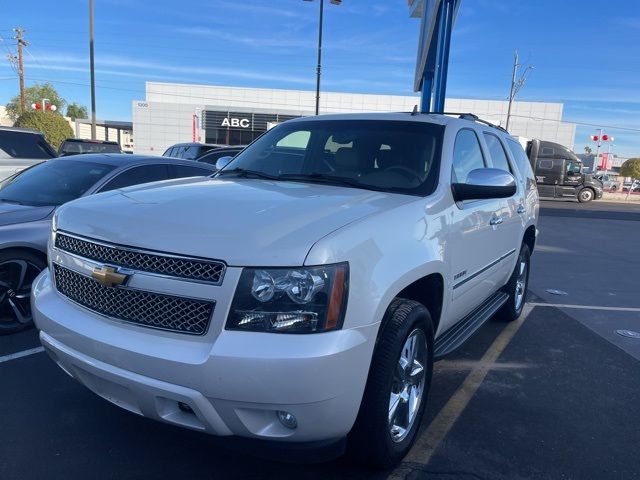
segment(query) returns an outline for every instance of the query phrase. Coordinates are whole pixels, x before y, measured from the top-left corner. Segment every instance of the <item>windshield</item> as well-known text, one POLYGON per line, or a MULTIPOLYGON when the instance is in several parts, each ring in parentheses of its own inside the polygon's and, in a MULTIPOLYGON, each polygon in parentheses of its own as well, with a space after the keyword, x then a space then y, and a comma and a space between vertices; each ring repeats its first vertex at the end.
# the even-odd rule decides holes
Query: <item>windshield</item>
POLYGON ((436 185, 444 127, 423 122, 361 120, 318 120, 282 124, 269 131, 240 153, 218 176, 249 175, 267 177, 273 180, 289 180, 326 183, 368 189, 418 195, 428 195, 436 185))
POLYGON ((108 144, 92 142, 74 142, 64 141, 60 148, 60 153, 66 155, 92 153, 121 153, 121 147, 117 144, 108 144))
POLYGON ((57 206, 77 198, 84 194, 87 190, 114 168, 114 166, 80 161, 57 159, 52 161, 44 162, 23 171, 5 180, 0 183, 0 201, 22 204, 32 206, 42 206, 46 205, 57 206))
POLYGON ((49 159, 56 156, 54 152, 45 140, 43 136, 39 134, 0 129, 0 159, 5 158, 49 159))

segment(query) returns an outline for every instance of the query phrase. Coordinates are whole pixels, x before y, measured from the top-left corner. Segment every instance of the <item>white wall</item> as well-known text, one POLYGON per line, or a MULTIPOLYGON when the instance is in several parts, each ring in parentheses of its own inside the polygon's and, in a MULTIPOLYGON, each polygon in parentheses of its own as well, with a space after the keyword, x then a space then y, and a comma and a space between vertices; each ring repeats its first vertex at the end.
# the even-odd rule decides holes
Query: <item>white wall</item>
MULTIPOLYGON (((134 153, 161 154, 171 144, 192 141, 192 114, 204 108, 215 110, 258 111, 296 115, 309 115, 315 112, 315 91, 249 88, 146 82, 146 100, 133 102, 133 119, 135 135, 134 153)), ((573 149, 576 125, 562 122, 563 105, 559 103, 527 102, 514 102, 510 127, 511 134, 532 138, 539 138, 560 143, 573 149)), ((320 113, 411 111, 419 101, 419 96, 380 95, 322 92, 320 113)), ((445 110, 455 112, 469 112, 498 125, 505 126, 508 106, 508 101, 463 99, 446 99, 445 110)))
POLYGON ((147 101, 133 101, 134 145, 134 154, 161 155, 170 146, 176 143, 192 141, 192 118, 195 112, 195 105, 176 103, 166 103, 147 101))

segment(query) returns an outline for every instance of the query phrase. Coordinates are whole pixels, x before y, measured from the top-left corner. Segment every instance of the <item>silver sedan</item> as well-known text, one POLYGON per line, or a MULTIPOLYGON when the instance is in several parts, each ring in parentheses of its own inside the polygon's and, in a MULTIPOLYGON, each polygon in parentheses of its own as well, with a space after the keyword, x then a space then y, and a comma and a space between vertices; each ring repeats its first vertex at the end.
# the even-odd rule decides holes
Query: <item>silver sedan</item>
POLYGON ((73 157, 48 160, 20 172, 0 182, 0 335, 12 333, 29 327, 32 323, 30 304, 31 283, 46 266, 46 246, 53 214, 58 206, 80 197, 139 184, 184 177, 207 176, 215 172, 215 167, 209 164, 164 157, 155 157, 118 154, 89 154, 73 157))

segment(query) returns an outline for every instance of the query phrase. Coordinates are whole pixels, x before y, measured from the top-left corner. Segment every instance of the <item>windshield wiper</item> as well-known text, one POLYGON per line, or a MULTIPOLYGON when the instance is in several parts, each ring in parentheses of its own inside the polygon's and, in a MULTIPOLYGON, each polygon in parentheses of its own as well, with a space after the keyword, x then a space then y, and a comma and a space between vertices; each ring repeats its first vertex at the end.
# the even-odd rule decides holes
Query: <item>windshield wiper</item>
POLYGON ((215 175, 217 176, 215 177, 233 173, 242 178, 256 178, 272 180, 277 180, 281 177, 264 173, 259 171, 251 170, 240 168, 235 168, 230 170, 222 170, 215 175))
POLYGON ((0 197, 0 202, 8 203, 13 204, 21 205, 25 205, 25 203, 18 201, 9 199, 1 198, 0 197))
POLYGON ((350 178, 320 173, 311 173, 309 174, 281 174, 278 178, 285 180, 296 180, 309 181, 321 183, 334 184, 364 189, 371 189, 376 190, 375 186, 363 184, 350 178))

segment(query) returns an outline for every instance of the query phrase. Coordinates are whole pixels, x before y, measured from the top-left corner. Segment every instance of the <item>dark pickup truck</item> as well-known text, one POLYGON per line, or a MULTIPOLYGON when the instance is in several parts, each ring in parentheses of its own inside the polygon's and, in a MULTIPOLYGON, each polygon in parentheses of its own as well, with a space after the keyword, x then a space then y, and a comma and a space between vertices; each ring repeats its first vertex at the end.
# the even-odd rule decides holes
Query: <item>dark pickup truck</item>
POLYGON ((556 143, 534 139, 527 144, 527 152, 536 178, 538 190, 540 197, 553 198, 573 198, 583 203, 602 198, 603 192, 603 183, 591 174, 582 173, 583 162, 568 148, 556 143))

